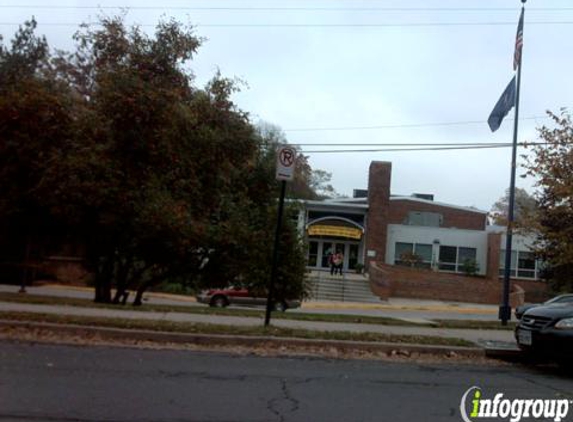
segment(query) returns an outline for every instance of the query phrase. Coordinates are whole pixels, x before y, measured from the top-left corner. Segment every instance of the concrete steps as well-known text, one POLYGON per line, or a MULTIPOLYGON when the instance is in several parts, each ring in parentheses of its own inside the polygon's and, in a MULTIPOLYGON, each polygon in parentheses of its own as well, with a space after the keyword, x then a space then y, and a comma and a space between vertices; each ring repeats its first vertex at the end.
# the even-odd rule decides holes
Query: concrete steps
POLYGON ((310 278, 312 285, 312 299, 322 301, 352 302, 365 303, 380 303, 380 299, 371 292, 368 279, 361 276, 356 276, 348 277, 346 274, 342 276, 331 276, 328 274, 316 274, 310 278))

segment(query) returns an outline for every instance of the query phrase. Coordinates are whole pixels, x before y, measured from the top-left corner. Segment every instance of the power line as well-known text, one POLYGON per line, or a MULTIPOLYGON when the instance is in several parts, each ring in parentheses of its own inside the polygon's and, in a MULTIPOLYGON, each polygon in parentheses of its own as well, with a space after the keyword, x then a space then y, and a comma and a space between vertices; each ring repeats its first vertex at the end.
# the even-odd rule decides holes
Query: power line
MULTIPOLYGON (((330 127, 316 127, 302 128, 282 129, 286 132, 321 131, 339 131, 362 130, 390 129, 399 128, 437 127, 442 126, 470 125, 471 124, 485 124, 484 120, 469 120, 467 121, 459 121, 428 123, 397 124, 374 125, 370 126, 352 126, 330 127)), ((549 116, 531 116, 518 119, 521 120, 526 120, 545 119, 549 116)), ((506 119, 510 121, 514 119, 506 119)))
MULTIPOLYGON (((476 146, 466 146, 444 147, 413 148, 392 148, 370 149, 359 149, 337 150, 321 150, 301 151, 305 154, 332 153, 355 153, 370 152, 368 153, 377 152, 400 152, 411 151, 415 152, 424 151, 436 151, 459 150, 475 150, 484 149, 505 148, 512 147, 512 143, 507 143, 505 144, 486 145, 476 146)), ((519 143, 516 145, 521 146, 548 145, 546 143, 519 143)))
MULTIPOLYGON (((359 12, 365 11, 404 12, 483 12, 500 11, 515 12, 517 8, 509 7, 487 7, 483 8, 437 7, 433 8, 427 7, 378 7, 374 6, 362 7, 284 7, 280 6, 274 7, 240 6, 172 6, 168 5, 162 6, 148 6, 108 5, 87 6, 77 5, 51 5, 41 4, 31 5, 9 4, 7 5, 0 5, 0 8, 30 9, 97 10, 122 9, 139 10, 195 10, 218 11, 329 11, 346 11, 350 12, 354 11, 359 12)), ((530 7, 527 11, 572 11, 573 7, 538 8, 530 7)))
MULTIPOLYGON (((453 146, 480 146, 511 145, 511 143, 480 142, 459 143, 389 143, 383 142, 385 143, 289 143, 289 145, 300 146, 327 146, 331 147, 350 146, 397 146, 420 147, 430 147, 453 146)), ((532 145, 529 142, 528 145, 532 145)))
MULTIPOLYGON (((369 24, 365 23, 347 24, 340 23, 330 24, 275 24, 271 23, 257 24, 228 23, 222 24, 193 24, 193 27, 200 28, 206 27, 211 28, 383 28, 406 27, 461 27, 466 26, 470 27, 481 26, 514 26, 516 22, 425 22, 403 23, 377 23, 369 24)), ((529 21, 527 25, 572 25, 573 21, 539 21, 533 22, 529 21)), ((79 26, 80 23, 66 22, 52 22, 40 23, 37 25, 42 26, 60 27, 79 26)), ((0 26, 14 26, 21 25, 21 22, 0 22, 0 26)), ((142 27, 156 27, 156 24, 137 24, 142 27)), ((87 22, 88 25, 101 26, 100 22, 87 22)))

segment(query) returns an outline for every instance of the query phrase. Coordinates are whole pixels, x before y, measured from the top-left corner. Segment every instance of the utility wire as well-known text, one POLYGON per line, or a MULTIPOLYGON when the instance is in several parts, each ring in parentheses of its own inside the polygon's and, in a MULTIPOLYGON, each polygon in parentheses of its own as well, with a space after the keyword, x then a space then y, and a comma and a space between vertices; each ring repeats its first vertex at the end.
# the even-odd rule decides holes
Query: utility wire
MULTIPOLYGON (((399 23, 375 23, 369 24, 365 23, 347 24, 340 23, 330 24, 272 24, 274 23, 254 24, 229 23, 221 24, 193 24, 194 27, 199 28, 207 27, 212 28, 381 28, 404 27, 447 27, 480 26, 514 26, 516 22, 500 22, 429 22, 399 23)), ((527 25, 572 25, 573 21, 529 21, 527 25)), ((65 27, 74 26, 79 26, 80 23, 66 22, 48 22, 37 24, 40 26, 65 27)), ((21 25, 21 22, 0 22, 0 26, 14 26, 21 25)), ((141 27, 156 27, 156 24, 137 24, 141 27)), ((88 22, 87 25, 102 26, 97 22, 88 22)), ((85 21, 80 24, 85 24, 85 21)))
MULTIPOLYGON (((483 12, 500 11, 515 12, 517 8, 509 7, 462 8, 456 7, 437 7, 433 8, 427 7, 379 7, 375 6, 359 7, 291 7, 278 6, 276 7, 238 6, 172 6, 168 5, 162 6, 141 6, 119 5, 98 5, 94 6, 86 5, 59 5, 39 4, 31 5, 9 4, 7 5, 0 5, 0 8, 31 9, 74 9, 78 10, 93 9, 101 10, 112 9, 155 10, 197 10, 220 11, 331 11, 337 11, 360 12, 364 11, 405 12, 483 12)), ((530 7, 527 11, 572 11, 573 7, 538 8, 530 7)))
MULTIPOLYGON (((288 132, 317 131, 337 131, 360 130, 388 129, 399 128, 435 127, 440 126, 452 126, 459 125, 480 124, 484 124, 484 120, 472 120, 468 121, 454 121, 448 122, 426 123, 398 124, 375 125, 371 126, 354 126, 332 127, 319 127, 299 128, 283 129, 283 131, 288 132)), ((549 117, 545 115, 543 116, 533 116, 520 118, 519 120, 526 120, 545 119, 549 117)), ((514 119, 505 119, 509 121, 514 119)))
MULTIPOLYGON (((418 148, 395 148, 387 149, 389 148, 375 149, 359 149, 337 150, 321 150, 301 151, 305 154, 330 153, 347 153, 370 152, 368 153, 377 152, 393 152, 416 151, 435 151, 458 150, 473 150, 484 149, 505 148, 512 147, 511 142, 506 144, 487 145, 479 146, 471 146, 465 147, 461 146, 453 147, 440 147, 418 148)), ((547 145, 547 143, 519 143, 516 145, 521 146, 547 145)))
POLYGON ((511 143, 500 143, 490 142, 486 143, 482 142, 454 143, 389 143, 383 142, 385 143, 289 143, 289 145, 300 146, 327 146, 331 147, 348 146, 398 146, 421 147, 429 147, 452 146, 480 146, 503 145, 511 145, 511 143))

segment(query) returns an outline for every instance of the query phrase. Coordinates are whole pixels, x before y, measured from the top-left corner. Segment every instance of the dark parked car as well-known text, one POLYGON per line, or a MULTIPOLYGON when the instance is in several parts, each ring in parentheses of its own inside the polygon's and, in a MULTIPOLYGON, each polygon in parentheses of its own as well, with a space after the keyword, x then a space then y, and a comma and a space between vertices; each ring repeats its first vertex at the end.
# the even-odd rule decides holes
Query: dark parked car
POLYGON ((542 355, 554 358, 560 361, 570 361, 573 354, 573 304, 569 303, 564 303, 560 304, 553 304, 535 307, 525 312, 522 317, 516 328, 515 335, 518 345, 523 351, 532 353, 536 355, 542 355))
POLYGON ((524 312, 535 307, 553 304, 562 303, 573 303, 573 294, 563 294, 555 297, 543 303, 537 304, 526 304, 519 306, 515 309, 515 315, 517 319, 521 319, 524 312))
MULTIPOLYGON (((247 288, 233 287, 228 288, 204 290, 196 297, 198 302, 208 304, 213 307, 225 307, 229 305, 258 305, 265 306, 267 301, 266 296, 256 295, 250 292, 247 288)), ((277 300, 274 305, 274 309, 278 311, 284 311, 287 309, 300 307, 300 300, 277 300)))

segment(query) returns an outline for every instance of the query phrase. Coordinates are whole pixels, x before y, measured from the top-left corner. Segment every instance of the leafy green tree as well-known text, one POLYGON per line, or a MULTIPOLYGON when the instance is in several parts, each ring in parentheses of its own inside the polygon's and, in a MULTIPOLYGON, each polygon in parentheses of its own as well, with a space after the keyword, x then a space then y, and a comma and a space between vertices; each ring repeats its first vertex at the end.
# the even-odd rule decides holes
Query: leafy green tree
MULTIPOLYGON (((514 205, 514 222, 517 229, 527 230, 532 227, 537 209, 537 203, 534 197, 528 193, 525 189, 519 188, 515 188, 514 205)), ((507 225, 508 212, 509 206, 509 188, 505 192, 504 196, 494 203, 490 212, 490 216, 494 224, 501 225, 507 225)))
POLYGON ((538 207, 535 229, 540 237, 536 245, 536 253, 545 263, 547 268, 546 275, 551 279, 554 290, 572 291, 573 287, 573 125, 570 114, 564 110, 560 115, 549 113, 554 123, 553 127, 542 126, 539 130, 539 136, 547 145, 537 145, 531 147, 532 153, 528 158, 526 166, 528 175, 535 177, 538 190, 536 196, 538 207))
POLYGON ((0 251, 3 262, 22 262, 28 266, 33 245, 38 245, 43 237, 51 233, 56 227, 56 223, 40 200, 47 170, 54 162, 73 132, 74 103, 66 86, 50 75, 48 47, 46 39, 33 35, 37 23, 33 20, 21 26, 8 47, 0 42, 0 251))
MULTIPOLYGON (((191 30, 172 21, 159 24, 152 38, 136 28, 127 28, 120 18, 103 18, 100 29, 83 28, 76 36, 77 50, 70 54, 61 52, 51 57, 44 40, 33 36, 34 23, 27 24, 18 34, 11 50, 1 49, 0 73, 12 76, 9 84, 1 85, 0 108, 1 160, 7 165, 2 167, 3 194, 1 224, 10 225, 10 215, 17 215, 20 222, 43 221, 38 215, 45 216, 45 227, 71 232, 85 244, 88 265, 95 278, 95 301, 122 303, 128 290, 136 291, 134 304, 139 305, 146 289, 166 280, 197 286, 237 283, 259 287, 268 282, 269 252, 276 213, 276 182, 274 178, 274 151, 230 98, 237 88, 236 82, 216 74, 203 90, 195 87, 187 63, 194 55, 201 41, 191 30), (9 161, 13 152, 20 159, 12 165, 9 161)), ((293 225, 287 220, 281 257, 285 269, 281 274, 282 292, 304 292, 304 252, 293 225)), ((38 232, 30 224, 30 233, 38 232)))
MULTIPOLYGON (((338 197, 340 196, 330 183, 333 174, 320 169, 313 169, 308 161, 309 157, 304 155, 300 149, 295 144, 298 153, 296 159, 294 176, 294 180, 288 184, 286 195, 291 198, 298 199, 314 200, 338 197)), ((263 147, 267 154, 268 164, 274 168, 276 161, 276 152, 279 145, 289 143, 285 134, 278 126, 265 122, 258 122, 257 129, 259 135, 262 139, 263 147)))
POLYGON ((314 169, 311 174, 310 181, 310 186, 311 188, 319 199, 334 198, 342 196, 338 194, 335 189, 330 183, 332 177, 332 173, 319 169, 314 169))

